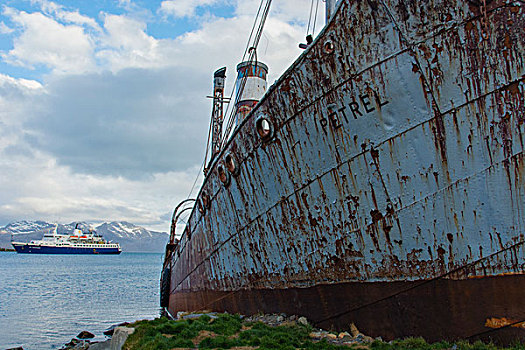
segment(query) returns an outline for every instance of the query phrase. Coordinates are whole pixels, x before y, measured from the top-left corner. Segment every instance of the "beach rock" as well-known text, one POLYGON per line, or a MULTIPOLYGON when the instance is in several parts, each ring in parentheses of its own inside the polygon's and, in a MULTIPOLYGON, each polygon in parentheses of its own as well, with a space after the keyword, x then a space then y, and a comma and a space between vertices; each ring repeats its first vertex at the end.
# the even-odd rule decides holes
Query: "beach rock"
POLYGON ((366 336, 364 336, 364 341, 367 343, 371 343, 375 341, 375 339, 369 336, 364 335, 366 336))
POLYGON ((73 337, 70 342, 65 344, 67 346, 74 346, 82 341, 78 340, 80 339, 74 338, 73 337))
POLYGON ((80 339, 90 339, 95 337, 95 335, 87 331, 83 331, 77 335, 77 338, 80 339))
POLYGON ((78 344, 74 347, 71 349, 76 350, 85 350, 89 349, 90 345, 91 345, 89 341, 84 341, 78 344))
POLYGON ((63 350, 76 349, 77 345, 82 345, 82 342, 84 342, 78 339, 74 338, 70 340, 71 341, 63 345, 61 349, 63 350))
POLYGON ((125 342, 129 335, 133 333, 135 329, 128 327, 120 326, 115 328, 110 344, 110 349, 113 350, 120 350, 125 342))
POLYGON ((360 343, 363 343, 364 341, 364 335, 362 334, 357 334, 354 338, 354 340, 360 343))
POLYGON ((355 337, 361 333, 359 331, 353 322, 352 324, 351 322, 350 327, 350 334, 354 337, 355 337))
POLYGON ((282 314, 256 314, 245 318, 244 320, 247 322, 261 322, 272 327, 281 325, 284 323, 288 322, 287 318, 282 314))
POLYGON ((352 335, 347 332, 341 332, 340 334, 339 332, 338 338, 341 339, 345 338, 346 337, 352 337, 350 336, 352 335))
POLYGON ((107 336, 112 336, 116 327, 122 326, 126 326, 130 324, 128 322, 124 322, 119 324, 113 325, 111 326, 104 331, 103 334, 107 336))
POLYGON ((8 350, 25 350, 21 347, 17 347, 15 348, 5 349, 8 350))
POLYGON ((108 340, 101 342, 99 342, 91 343, 88 349, 91 350, 110 350, 111 348, 111 339, 108 339, 108 340))
POLYGON ((374 341, 374 339, 373 338, 362 334, 358 334, 358 335, 354 337, 354 340, 359 343, 370 343, 374 341))
POLYGON ((309 337, 315 339, 320 339, 324 337, 326 335, 322 332, 311 332, 310 334, 309 332, 309 337))
POLYGON ((306 326, 308 325, 308 321, 307 321, 306 317, 302 316, 298 318, 297 322, 302 325, 306 326))
POLYGON ((80 340, 73 338, 70 342, 65 344, 61 349, 62 350, 86 350, 89 348, 90 344, 89 340, 80 340))

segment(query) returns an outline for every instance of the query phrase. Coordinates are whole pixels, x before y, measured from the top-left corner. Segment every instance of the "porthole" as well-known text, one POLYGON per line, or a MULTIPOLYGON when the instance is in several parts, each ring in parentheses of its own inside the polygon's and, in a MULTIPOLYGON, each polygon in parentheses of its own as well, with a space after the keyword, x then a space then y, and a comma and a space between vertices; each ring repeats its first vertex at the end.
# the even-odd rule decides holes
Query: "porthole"
POLYGON ((328 40, 324 43, 323 48, 324 52, 327 54, 332 54, 334 52, 335 48, 335 47, 332 41, 328 40))
POLYGON ((205 210, 201 200, 197 200, 197 205, 198 209, 201 214, 204 214, 205 210))
POLYGON ((235 158, 232 153, 228 153, 225 157, 225 161, 224 162, 225 166, 229 173, 230 173, 235 176, 238 175, 239 171, 239 170, 236 159, 235 158))
POLYGON ((223 165, 222 164, 218 166, 217 170, 219 178, 220 181, 226 186, 228 186, 230 182, 230 175, 225 169, 223 165))
POLYGON ((259 136, 263 141, 267 141, 273 137, 274 131, 273 125, 269 119, 266 115, 260 115, 256 121, 256 129, 257 133, 259 136))
POLYGON ((204 209, 209 209, 211 205, 210 199, 206 191, 203 191, 202 198, 202 203, 204 207, 204 209))

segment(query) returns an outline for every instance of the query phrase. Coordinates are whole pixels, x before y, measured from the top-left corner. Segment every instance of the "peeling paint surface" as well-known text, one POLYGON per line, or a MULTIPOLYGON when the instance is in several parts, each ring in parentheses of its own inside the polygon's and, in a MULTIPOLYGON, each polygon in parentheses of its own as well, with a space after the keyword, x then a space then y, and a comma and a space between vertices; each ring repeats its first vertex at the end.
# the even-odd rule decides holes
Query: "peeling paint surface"
POLYGON ((370 0, 366 1, 343 1, 329 24, 307 50, 273 86, 235 132, 212 166, 198 196, 203 210, 194 209, 183 236, 166 261, 172 268, 169 311, 213 309, 242 313, 273 310, 306 315, 315 323, 342 328, 353 322, 366 333, 386 338, 421 334, 429 339, 485 337, 503 342, 525 338, 525 329, 500 320, 525 321, 525 302, 518 291, 525 290, 525 192, 524 167, 525 98, 525 5, 524 1, 484 0, 458 1, 370 0), (220 181, 217 169, 227 154, 235 157, 236 169, 227 185, 220 181), (272 124, 271 139, 260 139, 255 121, 263 114, 272 124), (433 310, 435 322, 422 322, 421 316, 433 310))

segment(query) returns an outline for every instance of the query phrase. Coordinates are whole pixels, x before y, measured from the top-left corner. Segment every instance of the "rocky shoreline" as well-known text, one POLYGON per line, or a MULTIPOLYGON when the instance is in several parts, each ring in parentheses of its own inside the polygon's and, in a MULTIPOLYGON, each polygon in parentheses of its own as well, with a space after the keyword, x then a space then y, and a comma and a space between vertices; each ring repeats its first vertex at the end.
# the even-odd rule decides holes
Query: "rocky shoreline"
POLYGON ((82 331, 77 336, 60 348, 60 350, 88 350, 86 349, 95 350, 121 350, 128 336, 134 332, 134 328, 130 327, 125 327, 130 324, 127 322, 115 325, 113 325, 103 332, 108 339, 104 341, 92 341, 91 339, 95 338, 95 334, 88 331, 82 331))
POLYGON ((388 350, 409 349, 487 350, 506 349, 525 350, 525 345, 517 344, 510 348, 502 348, 492 344, 486 344, 478 341, 472 344, 466 341, 460 341, 452 343, 442 341, 434 344, 428 344, 421 338, 410 338, 385 342, 380 337, 373 338, 361 333, 354 324, 350 324, 348 331, 336 332, 314 328, 305 317, 295 315, 275 314, 259 314, 246 317, 242 316, 211 312, 179 313, 174 321, 164 317, 153 320, 137 321, 131 324, 123 323, 112 326, 103 333, 109 338, 104 341, 90 341, 96 336, 84 330, 60 349, 63 350, 87 350, 152 349, 173 349, 177 348, 192 349, 279 349, 370 349, 388 350))
MULTIPOLYGON (((109 339, 102 341, 90 341, 96 336, 88 331, 82 331, 69 342, 63 345, 59 350, 118 350, 122 349, 127 339, 136 329, 129 323, 126 322, 109 327, 104 333, 109 339)), ((349 331, 336 333, 320 329, 314 329, 307 335, 315 342, 322 341, 332 345, 347 346, 370 343, 381 338, 374 339, 360 333, 356 327, 352 324, 349 331)), ((295 315, 289 316, 282 314, 258 314, 246 317, 241 316, 243 323, 261 323, 271 327, 309 326, 308 320, 304 317, 295 315)), ((204 316, 208 317, 212 320, 216 319, 220 314, 212 312, 194 313, 182 313, 177 314, 176 321, 193 320, 198 319, 204 316)), ((23 350, 21 347, 15 350, 23 350)))
MULTIPOLYGON (((202 312, 179 312, 174 319, 163 316, 152 320, 145 320, 115 324, 99 334, 83 331, 61 346, 59 350, 113 350, 124 349, 128 350, 139 349, 234 349, 238 350, 265 349, 347 349, 394 350, 409 349, 440 350, 495 350, 500 349, 525 350, 525 344, 516 343, 508 347, 504 347, 478 341, 471 343, 465 340, 460 340, 451 342, 443 341, 429 344, 422 338, 410 338, 385 341, 379 337, 373 338, 363 333, 353 324, 349 324, 346 330, 335 331, 316 328, 304 316, 280 314, 258 314, 246 316, 204 311, 202 312)), ((6 350, 24 350, 21 346, 6 350)))
MULTIPOLYGON (((108 339, 104 341, 91 341, 96 335, 88 331, 82 331, 75 337, 61 347, 60 350, 118 350, 122 348, 129 335, 133 333, 135 329, 127 322, 114 325, 103 332, 108 339)), ((260 314, 247 317, 242 317, 244 321, 249 323, 260 322, 272 327, 297 325, 297 324, 306 326, 308 322, 305 317, 301 317, 293 315, 288 317, 284 314, 260 314)), ((354 326, 353 331, 353 335, 347 332, 343 332, 338 334, 319 329, 311 332, 310 337, 317 340, 326 339, 334 344, 348 344, 356 342, 369 342, 374 340, 371 338, 360 334, 354 326), (355 337, 354 341, 349 338, 355 337)), ((207 312, 205 313, 179 313, 175 321, 196 319, 206 315, 212 319, 217 318, 218 313, 207 312)), ((23 347, 10 348, 5 350, 23 350, 23 347)))

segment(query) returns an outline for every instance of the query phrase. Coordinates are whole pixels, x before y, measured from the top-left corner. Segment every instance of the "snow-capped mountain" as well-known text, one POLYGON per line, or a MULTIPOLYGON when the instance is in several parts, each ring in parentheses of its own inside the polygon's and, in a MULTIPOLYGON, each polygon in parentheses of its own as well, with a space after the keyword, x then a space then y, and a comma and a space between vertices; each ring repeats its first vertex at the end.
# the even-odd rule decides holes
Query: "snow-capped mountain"
POLYGON ((142 227, 126 222, 111 222, 109 223, 104 223, 97 227, 97 232, 102 233, 110 233, 120 238, 147 237, 153 237, 154 235, 152 232, 142 227))
MULTIPOLYGON (((169 237, 167 233, 163 232, 150 231, 142 227, 126 222, 107 222, 95 227, 85 222, 74 222, 67 224, 58 224, 57 231, 62 234, 71 234, 76 226, 84 232, 94 229, 98 234, 103 236, 108 241, 118 242, 124 252, 163 252, 166 244, 169 237)), ((18 221, 0 228, 0 248, 11 248, 11 235, 17 241, 24 241, 37 240, 41 239, 44 233, 54 228, 55 224, 49 223, 42 221, 18 221)))
POLYGON ((126 222, 112 222, 108 223, 104 223, 96 227, 97 233, 103 236, 107 240, 118 242, 121 246, 123 251, 136 252, 164 252, 166 244, 169 238, 168 233, 162 232, 150 231, 142 227, 126 222))
POLYGON ((49 223, 42 221, 16 221, 18 222, 11 223, 1 228, 0 229, 0 233, 18 234, 41 233, 47 230, 54 228, 54 224, 49 223))

